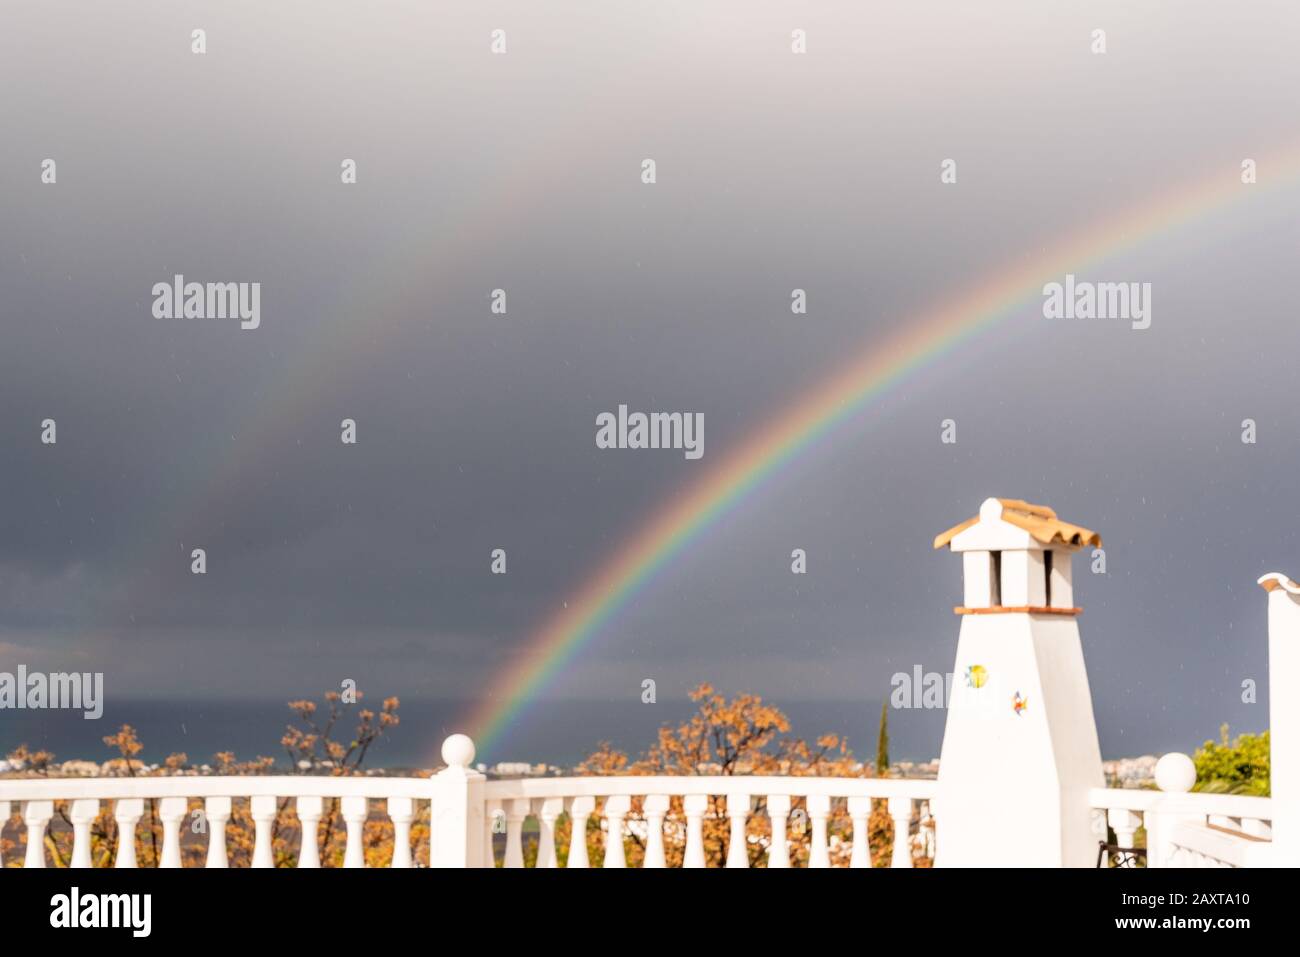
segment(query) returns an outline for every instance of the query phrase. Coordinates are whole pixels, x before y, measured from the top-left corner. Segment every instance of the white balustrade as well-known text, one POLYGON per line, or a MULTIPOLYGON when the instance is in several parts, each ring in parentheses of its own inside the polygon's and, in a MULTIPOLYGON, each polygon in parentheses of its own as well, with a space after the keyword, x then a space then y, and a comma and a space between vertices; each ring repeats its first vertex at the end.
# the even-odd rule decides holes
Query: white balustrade
POLYGON ((433 790, 429 778, 273 776, 203 776, 171 775, 158 777, 88 778, 0 778, 0 826, 7 822, 9 810, 17 804, 27 834, 26 867, 45 867, 45 840, 53 832, 62 847, 68 836, 51 831, 57 802, 67 802, 66 816, 72 827, 69 867, 92 867, 92 831, 107 801, 117 828, 116 854, 111 861, 113 868, 137 868, 136 831, 142 819, 162 825, 158 867, 182 868, 184 853, 207 837, 205 867, 228 868, 227 832, 237 801, 246 802, 255 833, 251 866, 275 867, 274 843, 276 817, 293 802, 303 829, 297 865, 304 868, 321 867, 317 828, 327 808, 337 802, 347 829, 344 867, 364 867, 364 830, 371 800, 384 802, 395 833, 392 867, 412 867, 411 828, 419 802, 430 803, 433 790))
MULTIPOLYGON (((411 829, 421 802, 432 802, 430 854, 437 867, 464 860, 478 866, 491 862, 491 834, 498 814, 506 820, 506 867, 524 867, 524 821, 535 817, 538 826, 537 867, 556 868, 566 854, 560 837, 568 820, 567 867, 590 867, 586 836, 592 815, 602 815, 606 868, 628 867, 625 837, 644 843, 644 867, 661 868, 678 858, 685 867, 749 867, 752 846, 772 868, 788 868, 795 840, 807 848, 808 867, 871 867, 869 830, 874 803, 883 802, 894 824, 891 867, 911 867, 915 856, 932 857, 936 840, 932 817, 935 781, 906 779, 737 776, 634 776, 542 778, 488 781, 468 768, 473 743, 458 741, 448 749, 457 762, 432 778, 273 776, 181 776, 117 778, 0 778, 0 817, 16 808, 27 836, 24 866, 43 867, 51 833, 62 849, 70 846, 63 815, 71 825, 70 866, 92 867, 92 836, 106 807, 118 825, 115 868, 137 867, 135 832, 143 819, 162 830, 158 867, 176 868, 206 830, 206 867, 228 867, 227 832, 236 809, 246 807, 254 829, 252 867, 275 867, 275 823, 286 807, 295 807, 303 834, 297 865, 308 869, 322 866, 318 830, 325 814, 337 807, 345 829, 343 867, 364 867, 365 829, 370 812, 385 813, 393 824, 393 867, 412 867, 411 829), (790 835, 792 811, 808 824, 795 839, 790 835), (206 828, 186 826, 201 801, 206 828), (751 826, 753 817, 765 815, 769 827, 751 826), (716 845, 705 846, 705 837, 726 845, 721 858, 716 845)), ((1167 756, 1157 768, 1158 790, 1095 788, 1087 794, 1099 843, 1111 831, 1118 847, 1135 847, 1145 829, 1148 867, 1235 867, 1267 865, 1271 859, 1274 804, 1269 798, 1191 792, 1194 772, 1186 756, 1167 756)))
MULTIPOLYGON (((1107 824, 1115 833, 1118 847, 1134 848, 1138 828, 1146 828, 1146 866, 1151 868, 1201 866, 1226 867, 1269 866, 1272 850, 1269 840, 1274 805, 1270 798, 1240 795, 1191 792, 1196 776, 1193 762, 1185 754, 1164 755, 1156 765, 1157 790, 1097 788, 1090 792, 1091 807, 1105 810, 1107 824)), ((1137 866, 1130 858, 1126 866, 1137 866)))
MULTIPOLYGON (((770 868, 790 867, 792 811, 807 818, 808 867, 830 867, 834 859, 853 868, 871 867, 869 831, 873 802, 884 802, 895 827, 891 867, 913 867, 913 856, 932 857, 934 849, 933 803, 937 782, 917 779, 742 776, 616 776, 486 781, 467 767, 473 744, 462 741, 448 749, 458 762, 432 778, 273 776, 180 776, 116 778, 0 778, 0 817, 17 807, 28 837, 24 866, 45 867, 45 842, 59 801, 72 825, 70 866, 93 867, 91 836, 106 801, 118 828, 115 868, 137 867, 135 832, 151 801, 150 826, 162 825, 160 867, 179 868, 193 834, 207 832, 206 867, 228 867, 227 832, 237 801, 246 802, 254 833, 251 867, 275 867, 275 822, 292 800, 303 831, 297 866, 321 867, 318 827, 328 809, 338 807, 346 830, 343 867, 364 867, 364 831, 372 808, 383 808, 393 825, 393 868, 412 867, 411 829, 419 802, 430 802, 430 857, 437 867, 492 864, 491 841, 495 820, 506 819, 506 867, 524 867, 523 824, 532 815, 538 823, 537 867, 559 867, 561 819, 567 815, 570 835, 566 867, 590 867, 586 838, 589 820, 599 809, 603 817, 605 868, 626 867, 625 834, 644 840, 644 867, 667 867, 669 838, 687 867, 749 867, 751 842, 770 868), (705 829, 727 831, 725 859, 706 860, 705 829), (206 828, 184 826, 193 802, 202 802, 206 828), (769 834, 750 837, 750 817, 767 816, 769 834)), ((1148 866, 1259 866, 1270 861, 1273 806, 1268 798, 1188 792, 1187 761, 1180 757, 1166 761, 1159 779, 1164 791, 1093 788, 1088 795, 1099 840, 1108 826, 1120 847, 1134 847, 1141 828, 1147 830, 1148 866)))

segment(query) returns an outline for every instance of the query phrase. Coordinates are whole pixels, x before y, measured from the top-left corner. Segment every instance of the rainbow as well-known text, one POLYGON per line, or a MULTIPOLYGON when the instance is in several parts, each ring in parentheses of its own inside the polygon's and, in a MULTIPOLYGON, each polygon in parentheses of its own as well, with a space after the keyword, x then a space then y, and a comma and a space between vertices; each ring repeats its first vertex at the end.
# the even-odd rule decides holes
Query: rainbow
MULTIPOLYGON (((487 755, 527 705, 670 561, 781 468, 915 373, 1014 315, 1022 307, 1040 298, 1044 281, 1084 269, 1229 203, 1264 191, 1264 185, 1244 185, 1230 165, 1082 231, 900 324, 900 331, 881 341, 870 341, 862 351, 764 423, 640 526, 546 619, 497 676, 466 723, 481 755, 487 755)), ((1300 176, 1300 149, 1293 148, 1258 164, 1275 186, 1300 176)))

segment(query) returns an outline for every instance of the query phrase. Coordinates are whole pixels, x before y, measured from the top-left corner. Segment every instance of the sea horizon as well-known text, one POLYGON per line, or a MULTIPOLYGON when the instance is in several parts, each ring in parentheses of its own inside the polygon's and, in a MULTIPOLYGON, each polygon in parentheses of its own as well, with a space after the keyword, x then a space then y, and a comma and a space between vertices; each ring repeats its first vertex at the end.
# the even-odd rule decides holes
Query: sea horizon
MULTIPOLYGON (((232 751, 240 761, 268 755, 283 767, 289 759, 279 740, 294 716, 284 701, 225 699, 200 700, 136 699, 106 703, 101 719, 87 721, 78 710, 0 710, 0 757, 22 744, 54 753, 56 763, 71 760, 106 761, 119 755, 101 741, 124 724, 132 725, 143 747, 139 758, 148 764, 159 763, 172 753, 184 752, 192 765, 211 764, 217 751, 232 751)), ((539 701, 477 761, 489 763, 518 762, 571 767, 596 750, 604 740, 635 759, 654 743, 658 727, 687 721, 696 707, 686 699, 644 705, 595 700, 539 701)), ((1240 715, 1207 715, 1203 727, 1189 728, 1154 712, 1098 714, 1098 729, 1103 757, 1108 760, 1174 751, 1192 752, 1207 739, 1218 739, 1220 725, 1228 720, 1232 734, 1263 731, 1265 727, 1242 720, 1252 713, 1244 710, 1240 715)), ((471 709, 468 699, 401 699, 400 724, 373 745, 363 767, 371 769, 431 768, 440 765, 439 748, 445 736, 464 730, 459 722, 471 709)), ((874 761, 882 700, 781 701, 764 699, 784 712, 791 722, 790 734, 811 741, 826 733, 843 734, 858 760, 874 761)), ((939 757, 946 711, 940 709, 893 709, 889 710, 890 762, 924 763, 939 757)), ((336 738, 347 742, 356 723, 357 706, 346 710, 338 724, 336 738)), ((377 707, 377 701, 365 700, 364 706, 377 707)))

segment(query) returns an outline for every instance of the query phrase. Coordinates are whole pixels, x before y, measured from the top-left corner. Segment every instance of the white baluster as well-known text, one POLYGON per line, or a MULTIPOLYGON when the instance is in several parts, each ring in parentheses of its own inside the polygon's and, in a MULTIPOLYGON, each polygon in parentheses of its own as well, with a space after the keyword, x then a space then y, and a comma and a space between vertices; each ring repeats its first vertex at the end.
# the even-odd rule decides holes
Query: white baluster
POLYGON ((648 795, 643 802, 647 829, 647 843, 644 861, 644 867, 648 869, 657 869, 666 867, 666 861, 663 828, 665 818, 670 806, 670 799, 668 795, 648 795))
POLYGON ((771 840, 768 853, 768 869, 786 869, 790 867, 787 834, 787 821, 792 805, 791 797, 787 795, 768 795, 766 804, 771 826, 771 840))
MULTIPOLYGON (((1119 808, 1112 808, 1107 811, 1107 822, 1110 828, 1115 831, 1117 845, 1122 848, 1134 848, 1135 834, 1142 823, 1142 817, 1130 810, 1119 808)), ((1123 866, 1130 868, 1135 867, 1136 862, 1131 855, 1127 855, 1123 866)))
POLYGON ((749 868, 749 862, 746 826, 751 807, 751 795, 728 794, 727 799, 727 809, 730 820, 730 838, 725 867, 730 868, 749 868))
POLYGON ((205 867, 212 869, 227 869, 228 859, 226 835, 227 824, 232 814, 232 799, 228 796, 215 796, 206 798, 204 811, 208 833, 208 845, 205 867))
POLYGON ((586 837, 588 821, 595 808, 595 798, 591 796, 573 797, 568 805, 571 822, 571 840, 566 867, 571 868, 584 869, 590 866, 586 837))
MULTIPOLYGON (((11 816, 11 805, 9 801, 0 801, 0 837, 11 816)), ((0 839, 0 869, 4 869, 3 841, 0 839)))
POLYGON ((871 868, 868 823, 871 811, 871 797, 854 796, 847 799, 848 810, 852 823, 852 839, 853 843, 850 861, 850 868, 871 868))
POLYGON ((295 800, 295 810, 301 827, 300 849, 297 865, 298 869, 319 869, 321 865, 319 851, 319 823, 324 813, 324 799, 320 796, 297 796, 295 800))
POLYGON ((343 867, 348 870, 365 867, 363 848, 364 827, 368 816, 369 806, 368 797, 351 795, 342 798, 342 814, 346 824, 347 837, 343 867))
POLYGON ((522 826, 531 809, 531 801, 526 798, 518 798, 510 801, 507 805, 506 819, 507 825, 507 840, 504 864, 505 868, 521 868, 525 867, 522 844, 522 826))
POLYGON ((137 861, 135 845, 135 832, 138 821, 143 816, 144 802, 140 797, 130 799, 120 799, 115 802, 114 816, 118 829, 118 846, 114 868, 132 869, 137 867, 137 861))
POLYGON ((607 827, 606 834, 604 862, 604 868, 626 868, 626 860, 623 839, 623 830, 624 820, 630 810, 630 795, 615 795, 607 798, 604 807, 604 813, 607 827))
POLYGON ((387 811, 394 828, 394 849, 391 867, 395 869, 409 869, 412 865, 412 857, 410 839, 410 829, 414 814, 414 800, 409 797, 392 797, 387 800, 387 811))
POLYGON ((90 826, 99 814, 100 804, 99 799, 79 799, 71 802, 70 817, 73 827, 73 847, 70 868, 92 868, 90 826))
POLYGON ((44 838, 47 825, 53 814, 53 802, 48 800, 23 802, 21 806, 22 816, 27 828, 27 845, 24 863, 24 868, 45 868, 44 838))
MULTIPOLYGON (((494 837, 498 820, 504 820, 503 802, 499 800, 490 800, 485 802, 485 836, 484 841, 485 855, 485 866, 489 868, 495 868, 496 862, 494 837)), ((432 831, 429 839, 433 841, 432 831)))
POLYGON ((250 814, 255 824, 254 850, 251 864, 252 868, 274 868, 275 864, 272 842, 272 831, 278 808, 277 798, 272 795, 258 795, 250 798, 250 814))
POLYGON ((539 841, 536 867, 551 869, 558 867, 558 862, 555 843, 555 826, 564 804, 563 798, 547 798, 539 801, 537 805, 537 816, 539 824, 539 841))
POLYGON ((888 809, 894 824, 894 832, 891 868, 908 868, 913 867, 910 828, 913 815, 913 802, 911 798, 893 797, 888 800, 888 809))
POLYGON ((687 839, 683 867, 688 868, 706 868, 703 841, 703 816, 707 811, 709 799, 708 794, 685 795, 683 802, 687 826, 687 839))
POLYGON ((830 796, 825 795, 809 795, 806 799, 807 810, 812 827, 809 863, 809 868, 829 868, 830 863, 827 845, 827 825, 831 804, 830 796))
POLYGON ((183 797, 165 797, 159 801, 159 817, 163 826, 163 848, 159 868, 178 868, 182 866, 179 837, 180 822, 186 816, 188 801, 183 797))

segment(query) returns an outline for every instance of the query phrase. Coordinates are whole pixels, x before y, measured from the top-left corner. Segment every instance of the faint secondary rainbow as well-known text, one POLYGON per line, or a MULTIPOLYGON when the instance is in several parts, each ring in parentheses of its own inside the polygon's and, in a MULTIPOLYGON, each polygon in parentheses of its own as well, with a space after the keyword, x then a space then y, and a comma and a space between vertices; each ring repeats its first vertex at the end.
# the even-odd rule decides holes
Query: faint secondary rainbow
MULTIPOLYGON (((905 320, 899 333, 874 341, 840 368, 799 395, 641 525, 554 612, 503 669, 466 723, 481 755, 486 755, 527 704, 665 565, 772 474, 912 374, 1013 315, 1019 306, 1041 297, 1043 283, 1080 270, 1227 204, 1231 200, 1265 190, 1263 186, 1245 186, 1230 166, 1091 227, 924 312, 905 320)), ((1293 147, 1258 164, 1274 185, 1300 176, 1300 149, 1293 147)))

